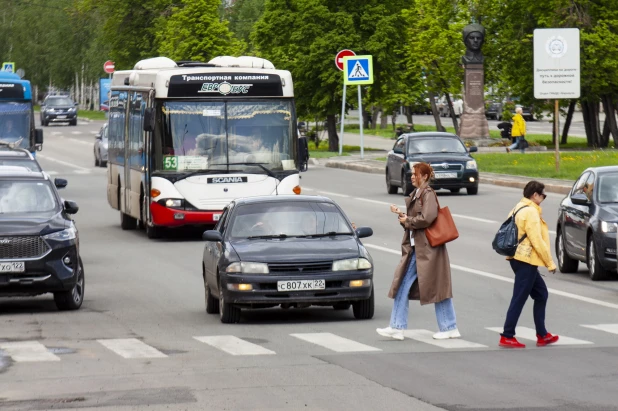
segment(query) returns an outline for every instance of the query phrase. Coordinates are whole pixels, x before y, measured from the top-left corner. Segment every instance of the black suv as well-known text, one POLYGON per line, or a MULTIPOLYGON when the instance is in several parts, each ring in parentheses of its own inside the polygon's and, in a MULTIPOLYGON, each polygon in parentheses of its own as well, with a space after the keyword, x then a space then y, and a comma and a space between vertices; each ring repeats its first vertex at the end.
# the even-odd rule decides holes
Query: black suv
POLYGON ((48 126, 50 122, 69 122, 70 125, 75 126, 77 125, 77 119, 78 111, 77 104, 69 96, 47 96, 40 108, 40 121, 43 126, 48 126))
POLYGON ((66 187, 66 180, 56 178, 53 184, 46 174, 17 167, 0 167, 0 296, 33 296, 52 292, 56 305, 60 310, 77 310, 82 305, 85 283, 83 266, 79 253, 79 240, 77 228, 69 215, 77 213, 78 207, 74 202, 62 200, 56 188, 66 187))

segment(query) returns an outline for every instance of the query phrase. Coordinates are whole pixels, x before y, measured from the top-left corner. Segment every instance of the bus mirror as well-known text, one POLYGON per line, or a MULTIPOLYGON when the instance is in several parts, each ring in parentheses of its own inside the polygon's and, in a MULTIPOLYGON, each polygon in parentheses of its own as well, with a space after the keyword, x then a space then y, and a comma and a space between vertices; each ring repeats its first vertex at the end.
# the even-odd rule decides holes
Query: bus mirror
POLYGON ((155 117, 155 112, 153 108, 150 107, 145 109, 144 117, 143 130, 147 132, 152 132, 154 131, 155 117))
POLYGON ((35 145, 42 145, 43 143, 43 130, 41 129, 35 129, 35 145))

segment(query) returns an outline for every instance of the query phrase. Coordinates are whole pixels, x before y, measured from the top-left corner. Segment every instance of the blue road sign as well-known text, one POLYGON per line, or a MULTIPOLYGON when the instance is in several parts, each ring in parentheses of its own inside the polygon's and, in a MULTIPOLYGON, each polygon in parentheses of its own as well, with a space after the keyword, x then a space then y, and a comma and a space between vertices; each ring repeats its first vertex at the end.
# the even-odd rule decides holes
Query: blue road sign
POLYGON ((365 55, 363 56, 348 56, 344 57, 344 84, 349 85, 358 85, 373 84, 373 74, 372 55, 365 55))
POLYGON ((15 63, 13 62, 3 62, 2 67, 2 71, 11 72, 11 73, 15 72, 15 63))

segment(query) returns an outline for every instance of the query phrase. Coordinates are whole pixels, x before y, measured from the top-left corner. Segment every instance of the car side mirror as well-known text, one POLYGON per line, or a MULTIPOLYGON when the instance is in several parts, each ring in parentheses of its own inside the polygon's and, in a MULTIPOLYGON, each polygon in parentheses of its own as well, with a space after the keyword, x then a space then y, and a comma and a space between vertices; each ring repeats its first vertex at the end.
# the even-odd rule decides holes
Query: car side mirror
POLYGON ((43 143, 43 130, 41 129, 35 129, 35 145, 42 145, 43 143))
POLYGON ((478 148, 475 146, 473 146, 469 148, 469 152, 471 153, 476 152, 478 152, 478 148))
POLYGON ((396 154, 404 154, 402 150, 400 149, 394 148, 393 151, 396 154))
POLYGON ((355 230, 358 237, 359 238, 364 238, 369 237, 373 235, 373 230, 369 227, 359 227, 355 230))
POLYGON ((153 132, 155 127, 155 110, 151 107, 145 108, 144 117, 143 130, 147 132, 153 132))
POLYGON ((576 194, 575 194, 570 197, 571 201, 573 204, 586 206, 590 203, 587 196, 585 194, 580 193, 576 194))
POLYGON ((203 233, 202 238, 204 241, 217 242, 222 242, 223 238, 220 232, 216 230, 208 230, 203 233))
POLYGON ((54 183, 57 189, 62 189, 66 187, 68 183, 69 182, 65 179, 59 178, 55 178, 54 183))
POLYGON ((77 204, 77 203, 67 200, 64 202, 64 208, 66 213, 69 214, 75 214, 78 212, 79 208, 77 204))
POLYGON ((102 139, 102 135, 100 134, 96 134, 95 136, 95 140, 100 140, 102 139))
POLYGON ((74 103, 74 107, 75 105, 76 107, 80 104, 78 103, 74 103))

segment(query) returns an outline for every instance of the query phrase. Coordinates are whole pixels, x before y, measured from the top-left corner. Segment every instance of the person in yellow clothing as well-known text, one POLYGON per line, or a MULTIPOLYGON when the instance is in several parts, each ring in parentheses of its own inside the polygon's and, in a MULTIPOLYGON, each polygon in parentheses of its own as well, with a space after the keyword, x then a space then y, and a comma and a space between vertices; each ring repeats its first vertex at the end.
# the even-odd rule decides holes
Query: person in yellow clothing
POLYGON ((512 117, 513 123, 511 135, 516 141, 510 146, 506 148, 506 151, 510 153, 512 149, 519 148, 523 154, 525 151, 525 147, 523 147, 526 133, 526 123, 522 115, 523 110, 522 107, 516 107, 516 114, 512 117))
POLYGON ((514 256, 507 258, 515 274, 514 289, 499 345, 508 348, 524 348, 526 347, 515 338, 515 329, 522 310, 529 296, 534 300, 533 315, 537 337, 537 346, 543 346, 557 342, 560 337, 548 333, 545 327, 545 315, 548 296, 548 290, 538 268, 540 266, 546 267, 551 273, 555 273, 556 267, 551 256, 548 226, 542 217, 542 210, 540 205, 546 198, 544 183, 536 181, 530 181, 525 187, 523 191, 524 198, 518 203, 509 216, 516 212, 515 221, 518 231, 518 237, 520 241, 514 256))

